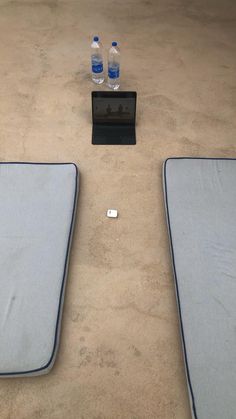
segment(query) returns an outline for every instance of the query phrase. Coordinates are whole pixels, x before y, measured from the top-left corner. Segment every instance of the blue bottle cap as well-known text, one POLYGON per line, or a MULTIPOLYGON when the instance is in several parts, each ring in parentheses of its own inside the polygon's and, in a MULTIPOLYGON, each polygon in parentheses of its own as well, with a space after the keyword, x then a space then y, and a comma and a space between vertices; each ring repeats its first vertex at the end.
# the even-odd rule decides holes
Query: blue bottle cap
POLYGON ((95 41, 93 42, 98 42, 99 41, 99 37, 98 36, 94 36, 93 40, 95 41))
POLYGON ((117 42, 115 41, 113 41, 112 44, 112 46, 116 47, 117 46, 117 42))

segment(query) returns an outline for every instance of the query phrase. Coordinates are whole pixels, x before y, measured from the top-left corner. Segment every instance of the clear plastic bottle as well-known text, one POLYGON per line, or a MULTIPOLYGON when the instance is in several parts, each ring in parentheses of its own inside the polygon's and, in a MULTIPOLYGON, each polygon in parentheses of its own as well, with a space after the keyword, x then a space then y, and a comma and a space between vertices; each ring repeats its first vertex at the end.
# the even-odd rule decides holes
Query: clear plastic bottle
POLYGON ((117 42, 112 42, 112 46, 109 51, 108 56, 108 85, 111 89, 115 90, 119 89, 120 85, 120 51, 117 45, 117 42))
POLYGON ((95 36, 91 45, 91 61, 92 79, 94 83, 98 84, 102 84, 104 81, 103 59, 103 48, 98 36, 95 36))

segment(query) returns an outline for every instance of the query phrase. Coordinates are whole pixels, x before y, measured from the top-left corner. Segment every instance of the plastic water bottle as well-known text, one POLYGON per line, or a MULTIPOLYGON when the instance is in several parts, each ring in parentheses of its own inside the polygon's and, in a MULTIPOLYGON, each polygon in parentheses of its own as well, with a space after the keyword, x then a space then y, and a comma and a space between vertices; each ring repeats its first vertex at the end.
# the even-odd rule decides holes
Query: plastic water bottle
POLYGON ((117 45, 117 42, 112 42, 112 46, 109 51, 108 56, 108 85, 111 89, 115 90, 119 89, 120 85, 120 51, 117 45))
POLYGON ((95 36, 91 45, 91 58, 92 76, 93 83, 100 84, 104 82, 103 59, 103 56, 102 45, 99 40, 99 36, 95 36))

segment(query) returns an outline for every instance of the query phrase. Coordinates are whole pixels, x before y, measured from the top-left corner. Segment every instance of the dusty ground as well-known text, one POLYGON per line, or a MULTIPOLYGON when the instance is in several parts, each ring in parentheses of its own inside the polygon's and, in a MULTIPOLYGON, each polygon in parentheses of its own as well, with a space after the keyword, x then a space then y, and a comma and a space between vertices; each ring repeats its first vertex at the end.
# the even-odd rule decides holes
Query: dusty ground
POLYGON ((190 415, 181 350, 176 307, 163 204, 161 174, 163 160, 170 156, 236 156, 236 150, 236 77, 236 1, 204 0, 100 0, 70 0, 14 1, 0 0, 0 125, 0 160, 5 161, 45 161, 56 162, 73 161, 79 164, 81 175, 81 185, 78 216, 74 239, 66 296, 60 349, 55 367, 49 375, 37 378, 0 380, 0 419, 120 419, 190 419, 190 415), (99 33, 106 48, 113 39, 120 41, 122 52, 122 86, 124 90, 138 90, 137 145, 128 147, 91 146, 90 92, 93 88, 88 76, 91 35, 99 33), (110 206, 119 209, 119 218, 115 220, 106 219, 105 212, 110 206))

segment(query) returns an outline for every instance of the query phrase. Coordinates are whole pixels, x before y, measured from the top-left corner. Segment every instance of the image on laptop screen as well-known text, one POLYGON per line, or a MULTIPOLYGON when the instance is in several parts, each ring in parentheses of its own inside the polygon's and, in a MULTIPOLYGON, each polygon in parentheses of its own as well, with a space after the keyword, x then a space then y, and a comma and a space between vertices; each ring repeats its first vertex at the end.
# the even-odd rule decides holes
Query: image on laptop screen
POLYGON ((135 125, 136 100, 136 94, 133 92, 121 92, 113 94, 113 92, 94 92, 93 99, 93 124, 126 124, 135 125))

